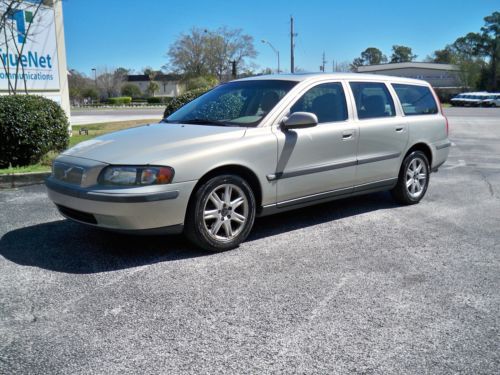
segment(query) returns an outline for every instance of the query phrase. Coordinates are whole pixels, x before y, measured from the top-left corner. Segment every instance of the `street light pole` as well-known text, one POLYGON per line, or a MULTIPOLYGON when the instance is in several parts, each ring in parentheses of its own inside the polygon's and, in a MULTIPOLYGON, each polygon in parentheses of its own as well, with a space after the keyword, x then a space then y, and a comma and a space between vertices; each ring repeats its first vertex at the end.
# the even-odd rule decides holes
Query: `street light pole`
POLYGON ((281 71, 280 68, 280 55, 279 50, 278 50, 268 41, 263 39, 263 40, 260 41, 265 44, 268 44, 273 51, 277 54, 277 60, 278 66, 277 71, 278 75, 281 71))

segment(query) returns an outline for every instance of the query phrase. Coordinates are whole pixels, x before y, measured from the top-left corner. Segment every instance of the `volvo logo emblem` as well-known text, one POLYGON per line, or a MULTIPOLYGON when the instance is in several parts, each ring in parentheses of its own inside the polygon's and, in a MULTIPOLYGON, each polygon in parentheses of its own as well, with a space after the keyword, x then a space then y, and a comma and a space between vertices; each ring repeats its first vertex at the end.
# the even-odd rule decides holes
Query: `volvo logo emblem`
POLYGON ((73 169, 73 167, 70 167, 68 168, 63 171, 63 175, 61 179, 63 180, 67 180, 67 178, 69 174, 73 169))

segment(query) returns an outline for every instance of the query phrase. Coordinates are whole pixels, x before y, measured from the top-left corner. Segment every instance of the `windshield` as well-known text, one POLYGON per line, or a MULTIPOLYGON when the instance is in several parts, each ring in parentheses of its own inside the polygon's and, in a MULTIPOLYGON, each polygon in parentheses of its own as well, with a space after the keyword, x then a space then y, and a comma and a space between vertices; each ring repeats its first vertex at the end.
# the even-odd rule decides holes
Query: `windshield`
POLYGON ((170 123, 184 123, 231 126, 256 126, 297 83, 293 81, 275 80, 251 80, 231 82, 219 86, 180 108, 163 121, 170 123))

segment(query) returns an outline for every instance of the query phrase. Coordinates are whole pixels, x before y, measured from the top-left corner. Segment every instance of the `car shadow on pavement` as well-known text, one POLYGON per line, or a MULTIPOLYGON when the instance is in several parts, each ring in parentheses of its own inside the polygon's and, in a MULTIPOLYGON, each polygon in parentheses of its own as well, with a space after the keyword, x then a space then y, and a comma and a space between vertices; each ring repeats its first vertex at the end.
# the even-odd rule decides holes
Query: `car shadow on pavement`
POLYGON ((97 273, 136 267, 166 261, 172 261, 208 255, 207 253, 197 249, 181 236, 142 236, 126 235, 103 231, 78 224, 68 220, 62 220, 35 225, 14 230, 4 235, 0 240, 0 255, 11 261, 21 265, 32 266, 59 272, 80 274, 97 273))
MULTIPOLYGON (((210 255, 210 253, 197 249, 181 236, 137 236, 112 233, 91 228, 66 220, 61 220, 20 228, 7 233, 0 239, 0 256, 20 265, 32 266, 59 272, 79 274, 86 274, 112 271, 168 261, 173 261, 210 255)), ((365 196, 355 197, 301 209, 257 219, 253 230, 248 239, 250 241, 312 226, 376 210, 398 207, 386 193, 378 193, 365 196)))
POLYGON ((282 233, 306 228, 312 226, 357 215, 382 209, 388 209, 400 207, 392 198, 388 192, 375 193, 337 200, 330 202, 260 218, 256 222, 254 228, 249 237, 248 241, 254 240, 282 233))

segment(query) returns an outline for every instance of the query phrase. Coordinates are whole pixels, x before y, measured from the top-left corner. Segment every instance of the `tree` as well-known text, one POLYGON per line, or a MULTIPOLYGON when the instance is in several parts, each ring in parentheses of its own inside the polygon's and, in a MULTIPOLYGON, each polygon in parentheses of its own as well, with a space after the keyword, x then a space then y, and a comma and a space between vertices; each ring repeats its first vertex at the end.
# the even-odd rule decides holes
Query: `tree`
POLYGON ((358 67, 364 65, 364 60, 361 58, 355 58, 351 64, 350 65, 350 70, 354 72, 356 72, 358 67))
POLYGON ((218 84, 218 79, 213 76, 198 76, 200 77, 196 77, 188 78, 184 81, 185 87, 187 91, 203 88, 208 89, 210 89, 218 84))
POLYGON ((395 63, 410 62, 414 60, 417 56, 412 53, 412 49, 410 47, 399 45, 393 45, 392 48, 391 63, 395 63))
POLYGON ((454 63, 454 57, 455 59, 453 48, 452 50, 451 46, 447 45, 444 49, 439 50, 435 50, 432 55, 426 59, 430 62, 446 64, 450 64, 454 63))
POLYGON ((366 65, 375 65, 387 62, 387 58, 378 48, 372 47, 370 47, 361 53, 361 57, 366 65))
POLYGON ((252 36, 243 33, 242 29, 231 29, 223 27, 213 31, 204 30, 197 28, 192 28, 188 34, 182 34, 170 47, 168 52, 169 60, 169 65, 173 70, 181 73, 188 77, 194 77, 210 75, 216 76, 219 80, 225 79, 230 70, 229 61, 235 61, 239 70, 245 69, 248 59, 256 57, 257 53, 255 49, 252 36))
POLYGON ((79 104, 83 99, 90 98, 85 93, 88 89, 93 88, 96 92, 95 86, 95 82, 82 73, 74 69, 70 69, 68 76, 68 80, 69 92, 70 99, 73 104, 79 104))
POLYGON ((160 87, 158 83, 154 81, 150 81, 148 85, 147 91, 150 96, 155 96, 155 94, 160 88, 160 87))
POLYGON ((83 98, 90 99, 93 101, 95 101, 99 100, 99 91, 94 87, 89 87, 84 90, 83 89, 82 96, 83 98))
POLYGON ((122 68, 115 69, 106 67, 98 68, 97 81, 97 86, 100 91, 101 97, 106 98, 113 97, 119 95, 120 91, 122 85, 125 80, 129 70, 122 68))
POLYGON ((206 64, 206 47, 207 37, 206 32, 198 28, 192 28, 188 34, 182 34, 170 47, 168 53, 170 64, 175 70, 187 75, 196 76, 207 74, 208 70, 206 64))
POLYGON ((450 47, 454 55, 455 64, 459 65, 463 83, 467 87, 472 87, 479 86, 482 81, 481 86, 496 91, 500 85, 500 74, 499 70, 500 50, 500 12, 493 12, 491 15, 484 18, 485 23, 480 32, 470 32, 464 36, 457 39, 450 47))
POLYGON ((124 96, 128 96, 134 98, 138 98, 142 96, 142 93, 140 89, 137 85, 130 83, 125 83, 121 88, 121 95, 124 96))
POLYGON ((334 71, 337 72, 348 72, 352 71, 351 68, 351 64, 347 61, 341 61, 337 63, 335 63, 335 66, 334 71))
POLYGON ((374 65, 383 63, 387 62, 387 58, 382 52, 382 51, 377 48, 373 47, 369 47, 362 52, 360 57, 354 59, 350 66, 350 71, 357 71, 358 66, 369 65, 374 65))
POLYGON ((499 78, 500 79, 499 67, 500 53, 500 12, 496 11, 491 14, 491 15, 484 18, 485 24, 481 29, 481 42, 478 47, 478 52, 490 59, 490 72, 489 85, 495 92, 500 86, 499 78))

